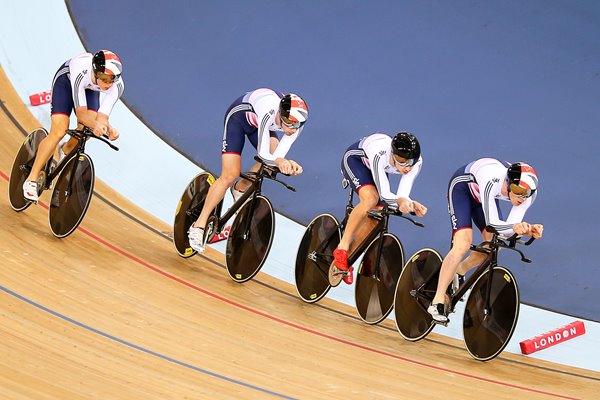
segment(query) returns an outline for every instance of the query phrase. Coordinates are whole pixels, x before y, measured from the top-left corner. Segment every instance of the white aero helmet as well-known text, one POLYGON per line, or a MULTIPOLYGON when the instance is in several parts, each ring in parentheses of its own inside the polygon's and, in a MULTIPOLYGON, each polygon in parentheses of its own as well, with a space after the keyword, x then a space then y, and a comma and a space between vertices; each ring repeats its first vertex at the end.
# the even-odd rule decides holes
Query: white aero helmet
POLYGON ((110 77, 113 77, 111 81, 115 81, 120 78, 122 71, 122 63, 120 59, 116 54, 111 51, 107 50, 100 50, 94 54, 92 62, 93 70, 97 77, 99 72, 100 73, 110 77))
POLYGON ((308 118, 308 109, 305 101, 299 96, 292 93, 284 95, 280 102, 279 110, 282 121, 282 123, 291 128, 297 129, 303 126, 306 122, 308 118))
POLYGON ((537 173, 533 167, 526 163, 518 162, 510 165, 507 172, 507 177, 509 184, 509 190, 511 190, 510 186, 515 185, 525 190, 521 197, 530 197, 535 193, 538 187, 538 177, 537 173))

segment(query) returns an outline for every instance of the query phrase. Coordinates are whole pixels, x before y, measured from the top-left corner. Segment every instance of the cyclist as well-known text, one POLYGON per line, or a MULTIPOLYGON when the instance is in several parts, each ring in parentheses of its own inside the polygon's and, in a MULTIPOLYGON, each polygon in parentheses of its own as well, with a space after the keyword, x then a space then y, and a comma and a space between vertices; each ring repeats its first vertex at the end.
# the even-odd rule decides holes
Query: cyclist
MULTIPOLYGON (((201 213, 189 230, 188 236, 191 247, 198 252, 203 252, 208 238, 212 232, 205 232, 208 217, 223 198, 229 187, 235 200, 239 198, 250 183, 244 180, 236 182, 241 172, 241 156, 246 136, 257 152, 259 157, 268 163, 273 164, 283 173, 293 175, 301 174, 304 170, 298 163, 285 157, 294 142, 299 136, 308 117, 308 109, 305 101, 298 95, 291 93, 284 95, 267 88, 259 88, 240 97, 233 102, 225 113, 222 147, 222 174, 210 187, 201 213), (276 132, 284 133, 280 141, 276 132)), ((260 164, 256 163, 251 170, 256 171, 260 164)))
POLYGON ((376 133, 364 138, 350 146, 346 151, 343 157, 341 166, 343 176, 350 184, 359 197, 359 203, 355 206, 350 215, 342 238, 338 246, 333 253, 335 266, 342 271, 349 271, 343 279, 345 283, 349 284, 353 283, 353 267, 348 265, 348 251, 353 241, 367 235, 371 228, 370 224, 365 224, 368 212, 378 206, 382 201, 398 207, 401 212, 406 213, 412 212, 421 217, 427 213, 427 207, 409 197, 413 184, 421 169, 423 162, 419 142, 415 136, 407 132, 401 132, 392 137, 382 133, 376 133), (391 191, 388 176, 390 174, 402 174, 396 194, 391 191))
MULTIPOLYGON (((23 192, 25 198, 34 202, 38 202, 38 190, 37 183, 38 177, 43 167, 50 158, 69 127, 70 115, 74 109, 79 127, 83 125, 93 129, 95 135, 100 136, 107 134, 110 140, 118 139, 119 131, 108 123, 109 116, 115 104, 122 94, 124 89, 124 82, 121 78, 122 66, 120 58, 113 52, 106 50, 100 50, 94 54, 84 53, 76 56, 62 64, 54 77, 52 87, 51 112, 51 128, 48 136, 40 142, 36 157, 30 173, 23 185, 23 192), (106 94, 100 104, 100 92, 106 94)), ((73 149, 77 144, 76 138, 70 138, 59 150, 59 154, 63 156, 73 149)))
POLYGON ((484 240, 491 240, 492 234, 484 229, 489 225, 496 229, 502 236, 510 237, 513 233, 540 238, 543 232, 543 224, 531 224, 523 221, 526 212, 537 196, 538 176, 535 170, 528 164, 520 162, 511 164, 492 158, 481 158, 458 169, 451 178, 448 188, 448 206, 452 227, 452 244, 451 249, 444 259, 441 267, 436 294, 428 310, 436 322, 444 323, 449 322, 444 307, 446 290, 455 277, 462 282, 465 273, 483 261, 485 254, 473 252, 465 259, 472 241, 472 220, 482 233, 484 240), (510 201, 512 205, 508 218, 504 221, 498 200, 510 201))

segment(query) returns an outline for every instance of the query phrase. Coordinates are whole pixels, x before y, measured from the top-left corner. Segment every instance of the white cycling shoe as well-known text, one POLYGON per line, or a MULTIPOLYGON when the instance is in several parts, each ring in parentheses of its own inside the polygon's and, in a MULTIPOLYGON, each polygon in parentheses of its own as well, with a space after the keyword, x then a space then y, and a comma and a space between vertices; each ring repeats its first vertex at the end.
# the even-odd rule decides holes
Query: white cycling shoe
POLYGON ((199 253, 204 253, 206 244, 204 236, 204 229, 191 226, 188 231, 188 237, 191 248, 199 253))
POLYGON ((37 203, 39 199, 37 182, 33 181, 26 180, 23 185, 23 192, 24 198, 33 202, 37 203))

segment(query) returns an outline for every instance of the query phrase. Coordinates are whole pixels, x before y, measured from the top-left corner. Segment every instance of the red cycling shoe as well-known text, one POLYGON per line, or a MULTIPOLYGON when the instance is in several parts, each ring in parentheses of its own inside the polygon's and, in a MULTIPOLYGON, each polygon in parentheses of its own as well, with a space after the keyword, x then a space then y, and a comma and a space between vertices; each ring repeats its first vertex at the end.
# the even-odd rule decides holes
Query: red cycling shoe
POLYGON ((348 267, 348 251, 336 248, 333 253, 334 259, 334 264, 339 270, 344 271, 348 271, 346 275, 342 278, 346 284, 353 284, 353 273, 354 267, 348 267))

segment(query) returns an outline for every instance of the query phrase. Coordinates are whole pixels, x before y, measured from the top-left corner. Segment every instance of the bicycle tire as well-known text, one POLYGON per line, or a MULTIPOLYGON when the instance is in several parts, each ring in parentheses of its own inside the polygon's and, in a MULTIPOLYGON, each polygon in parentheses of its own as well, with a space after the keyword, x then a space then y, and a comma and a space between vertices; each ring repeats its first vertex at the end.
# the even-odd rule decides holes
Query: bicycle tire
MULTIPOLYGON (((184 190, 177 206, 173 226, 173 243, 179 255, 184 258, 188 258, 198 253, 190 247, 188 236, 188 231, 192 224, 196 221, 202 210, 209 188, 216 181, 212 174, 206 172, 202 172, 195 176, 188 184, 184 190)), ((215 207, 215 214, 218 207, 215 207)))
POLYGON ((463 324, 464 341, 467 349, 473 358, 480 361, 488 361, 499 355, 509 342, 513 334, 518 320, 520 300, 518 286, 513 274, 506 268, 499 266, 493 267, 490 301, 490 311, 487 316, 483 314, 490 270, 485 271, 476 281, 466 302, 463 324))
POLYGON ((14 159, 9 179, 8 191, 9 203, 12 209, 18 212, 23 211, 29 207, 33 202, 25 199, 23 195, 23 185, 28 175, 37 154, 38 145, 44 138, 48 136, 48 132, 43 128, 37 128, 28 134, 18 151, 14 159), (21 167, 27 164, 27 171, 21 167))
POLYGON ((392 310, 396 286, 404 264, 404 251, 400 240, 394 235, 386 232, 383 236, 383 246, 378 270, 376 270, 378 250, 381 238, 375 238, 367 248, 364 254, 356 276, 355 295, 356 308, 360 318, 366 323, 372 325, 379 323, 387 317, 392 310))
POLYGON ((54 186, 49 207, 49 225, 53 235, 59 238, 64 238, 71 234, 81 223, 88 209, 93 193, 95 172, 93 163, 90 157, 86 153, 82 153, 78 156, 72 156, 66 163, 64 168, 58 177, 54 186), (70 194, 68 196, 69 182, 71 182, 70 194))
POLYGON ((441 255, 434 249, 425 248, 418 251, 408 260, 402 271, 395 291, 394 304, 396 327, 401 336, 408 341, 419 341, 428 335, 434 327, 432 316, 426 311, 435 294, 442 261, 441 255), (431 300, 425 300, 412 295, 411 291, 418 289, 431 300))
POLYGON ((297 253, 295 267, 295 284, 298 295, 304 302, 311 303, 315 303, 321 299, 327 294, 331 287, 328 278, 328 271, 333 259, 333 252, 338 245, 341 239, 341 231, 336 217, 328 213, 324 213, 316 217, 309 223, 301 240, 297 253))
POLYGON ((227 271, 232 280, 239 283, 243 283, 253 278, 260 270, 267 258, 273 241, 275 218, 273 207, 268 199, 258 194, 255 198, 245 203, 239 211, 231 227, 226 248, 226 263, 227 271), (249 226, 248 232, 244 230, 249 226))

